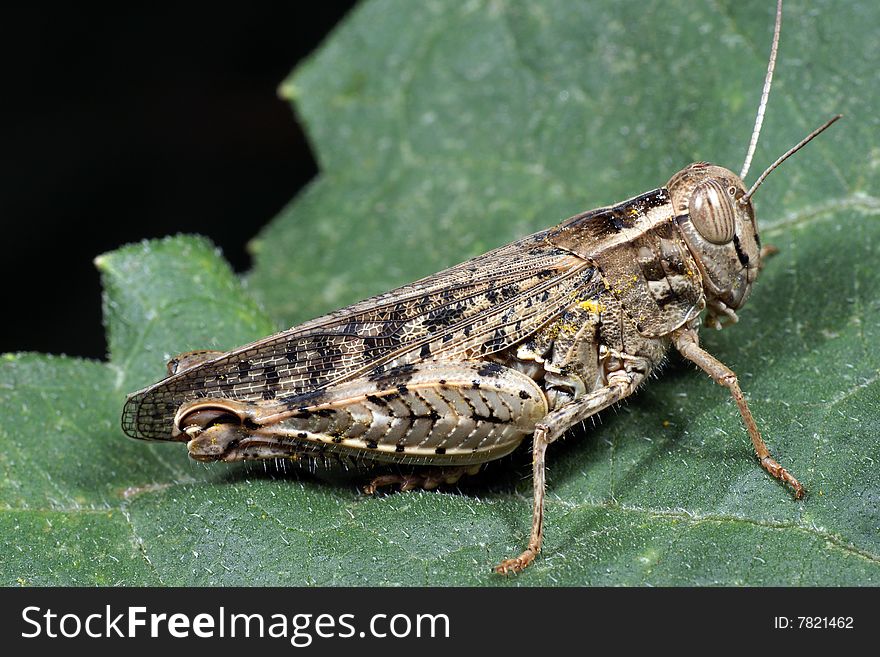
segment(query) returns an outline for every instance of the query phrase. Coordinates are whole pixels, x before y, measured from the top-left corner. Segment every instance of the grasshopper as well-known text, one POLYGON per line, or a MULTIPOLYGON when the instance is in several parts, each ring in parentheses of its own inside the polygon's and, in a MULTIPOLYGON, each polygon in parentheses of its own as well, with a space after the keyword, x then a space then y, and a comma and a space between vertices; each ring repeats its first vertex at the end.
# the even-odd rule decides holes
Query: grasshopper
POLYGON ((719 327, 737 320, 737 311, 747 299, 768 251, 761 248, 751 199, 771 170, 838 119, 833 117, 774 162, 748 190, 744 183, 756 146, 768 99, 780 34, 782 6, 779 0, 769 63, 752 136, 741 174, 704 162, 692 163, 671 177, 666 185, 611 206, 590 210, 446 270, 234 350, 189 352, 170 360, 166 379, 128 396, 121 419, 124 432, 136 439, 186 441, 191 458, 201 461, 276 459, 420 465, 413 473, 377 476, 366 489, 398 484, 402 490, 456 482, 463 474, 475 474, 482 464, 507 455, 531 434, 533 458, 533 523, 527 549, 494 567, 498 573, 519 572, 535 559, 543 542, 546 448, 576 424, 633 394, 673 347, 731 393, 762 467, 802 497, 804 486, 770 455, 733 372, 700 346, 698 332, 704 310, 706 326, 719 327))

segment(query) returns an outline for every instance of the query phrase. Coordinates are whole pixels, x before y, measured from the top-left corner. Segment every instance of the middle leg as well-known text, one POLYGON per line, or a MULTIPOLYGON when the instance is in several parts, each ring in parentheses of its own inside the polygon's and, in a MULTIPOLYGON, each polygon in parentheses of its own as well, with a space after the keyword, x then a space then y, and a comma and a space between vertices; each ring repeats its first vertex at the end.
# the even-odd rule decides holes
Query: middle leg
POLYGON ((494 568, 495 572, 502 574, 519 573, 530 564, 541 550, 543 535, 544 506, 546 482, 545 477, 545 455, 547 447, 572 426, 632 394, 644 379, 650 368, 648 363, 640 359, 626 361, 625 369, 613 371, 607 377, 607 385, 569 403, 550 413, 536 425, 533 441, 533 519, 530 539, 527 547, 519 556, 503 561, 494 568))

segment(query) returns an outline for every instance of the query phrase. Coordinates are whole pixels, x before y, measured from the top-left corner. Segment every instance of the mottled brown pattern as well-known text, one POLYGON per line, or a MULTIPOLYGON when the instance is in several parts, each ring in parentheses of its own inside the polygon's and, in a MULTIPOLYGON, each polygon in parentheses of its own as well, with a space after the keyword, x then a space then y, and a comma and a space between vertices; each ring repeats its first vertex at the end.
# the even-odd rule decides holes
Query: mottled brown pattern
POLYGON ((238 349, 167 378, 130 396, 123 412, 122 427, 132 437, 158 440, 171 438, 172 419, 181 404, 197 399, 222 398, 255 402, 297 398, 366 374, 380 375, 385 369, 426 360, 471 360, 501 351, 526 337, 558 315, 583 288, 600 285, 592 264, 546 243, 546 231, 538 233, 417 282, 377 296, 238 349))
POLYGON ((197 460, 241 460, 304 457, 318 453, 344 455, 369 461, 437 465, 471 465, 497 458, 513 450, 549 410, 544 395, 534 380, 510 368, 489 368, 477 361, 468 363, 421 362, 409 371, 407 385, 390 385, 361 378, 330 387, 313 403, 295 408, 280 402, 252 405, 235 400, 192 402, 181 410, 183 421, 206 425, 189 444, 190 455, 197 460), (242 418, 242 422, 205 423, 206 405, 216 409, 221 403, 225 414, 242 418))
POLYGON ((675 224, 668 190, 660 188, 611 207, 599 209, 574 217, 550 232, 547 238, 550 242, 595 263, 602 275, 606 286, 623 304, 625 310, 635 322, 639 332, 646 337, 660 337, 683 325, 702 310, 702 285, 699 270, 675 224))

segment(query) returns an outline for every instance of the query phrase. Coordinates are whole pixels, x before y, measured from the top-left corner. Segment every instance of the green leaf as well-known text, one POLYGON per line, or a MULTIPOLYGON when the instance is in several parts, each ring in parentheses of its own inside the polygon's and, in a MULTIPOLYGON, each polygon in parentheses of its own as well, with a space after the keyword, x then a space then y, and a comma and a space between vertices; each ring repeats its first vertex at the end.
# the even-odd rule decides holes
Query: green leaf
POLYGON ((880 353, 880 271, 877 127, 879 52, 873 34, 880 12, 871 2, 839 11, 824 3, 786 5, 780 56, 763 134, 751 176, 834 112, 847 116, 770 177, 755 198, 763 238, 781 249, 768 263, 737 326, 703 335, 703 345, 737 372, 772 451, 809 489, 800 503, 761 470, 727 393, 676 359, 632 400, 550 447, 545 550, 533 566, 515 579, 491 575, 490 565, 523 549, 531 521, 529 450, 491 466, 457 490, 367 497, 358 493, 359 476, 321 476, 265 465, 193 464, 179 444, 155 445, 125 439, 117 425, 126 393, 162 377, 165 359, 189 348, 230 348, 349 302, 421 277, 578 212, 656 188, 690 161, 706 159, 738 170, 750 134, 772 32, 772 7, 767 2, 524 2, 414 3, 372 0, 359 6, 321 49, 280 87, 308 127, 323 173, 253 243, 257 263, 243 286, 206 241, 188 236, 130 246, 100 257, 110 357, 108 364, 38 355, 7 355, 0 362, 0 584, 426 584, 530 585, 630 584, 814 585, 880 583, 880 353))

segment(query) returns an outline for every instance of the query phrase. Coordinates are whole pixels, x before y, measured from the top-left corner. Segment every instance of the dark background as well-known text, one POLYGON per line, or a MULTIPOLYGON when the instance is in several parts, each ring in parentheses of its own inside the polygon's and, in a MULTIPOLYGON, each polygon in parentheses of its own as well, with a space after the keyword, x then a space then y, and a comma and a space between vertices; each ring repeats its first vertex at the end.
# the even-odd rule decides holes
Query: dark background
POLYGON ((244 246, 317 172, 309 146, 289 106, 277 98, 276 88, 301 58, 308 56, 354 3, 349 1, 313 3, 242 3, 237 6, 158 5, 134 10, 126 5, 100 9, 78 6, 5 10, 0 13, 0 218, 2 228, 0 352, 32 350, 103 359, 106 349, 101 317, 99 276, 92 262, 95 256, 129 242, 181 232, 206 234, 218 245, 238 272, 251 266, 244 246))

